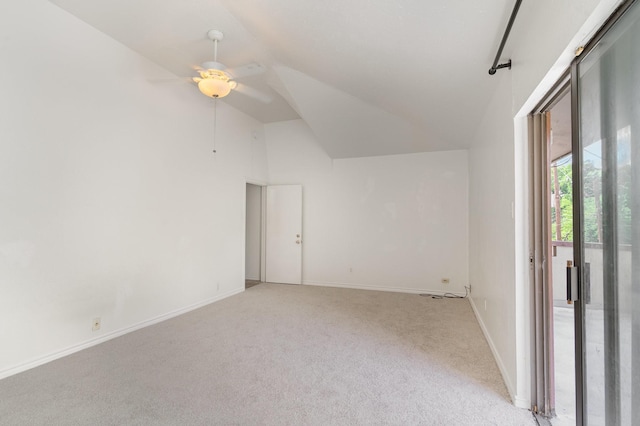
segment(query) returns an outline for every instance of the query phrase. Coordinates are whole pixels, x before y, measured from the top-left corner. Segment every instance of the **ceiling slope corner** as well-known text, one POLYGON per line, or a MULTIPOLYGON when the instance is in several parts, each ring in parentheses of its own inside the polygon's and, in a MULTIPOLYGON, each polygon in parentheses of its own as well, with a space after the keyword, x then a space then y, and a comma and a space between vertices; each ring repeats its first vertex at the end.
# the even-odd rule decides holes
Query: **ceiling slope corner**
POLYGON ((333 158, 341 158, 362 157, 420 152, 419 145, 416 141, 418 132, 408 121, 311 77, 306 74, 283 65, 273 67, 278 79, 279 89, 287 92, 281 96, 286 97, 292 106, 310 127, 327 153, 333 158))

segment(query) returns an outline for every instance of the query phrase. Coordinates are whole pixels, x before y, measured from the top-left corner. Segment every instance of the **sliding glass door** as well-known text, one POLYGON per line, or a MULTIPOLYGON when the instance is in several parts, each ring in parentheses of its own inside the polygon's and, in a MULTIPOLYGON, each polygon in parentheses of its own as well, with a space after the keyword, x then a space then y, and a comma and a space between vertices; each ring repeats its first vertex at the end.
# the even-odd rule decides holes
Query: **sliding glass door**
POLYGON ((582 357, 578 390, 581 397, 582 412, 577 416, 589 425, 637 425, 640 420, 640 8, 636 5, 628 10, 577 65, 579 112, 579 145, 574 156, 579 162, 580 197, 579 202, 581 243, 576 245, 574 255, 581 273, 580 300, 581 320, 578 329, 582 337, 577 355, 582 357))

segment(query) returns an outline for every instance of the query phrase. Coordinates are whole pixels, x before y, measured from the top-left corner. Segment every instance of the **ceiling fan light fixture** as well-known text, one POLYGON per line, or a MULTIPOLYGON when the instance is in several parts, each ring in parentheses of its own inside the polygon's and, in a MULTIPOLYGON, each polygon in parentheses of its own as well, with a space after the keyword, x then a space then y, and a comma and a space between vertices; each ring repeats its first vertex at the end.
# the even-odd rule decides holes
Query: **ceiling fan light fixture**
POLYGON ((207 32, 207 36, 214 44, 214 55, 213 60, 202 63, 202 67, 193 67, 199 76, 192 77, 193 82, 197 84, 199 89, 204 95, 215 99, 227 96, 233 89, 245 95, 265 103, 271 102, 272 98, 268 95, 260 91, 244 85, 240 85, 231 79, 264 73, 265 69, 263 65, 257 63, 253 63, 237 68, 229 73, 226 72, 226 66, 217 60, 217 52, 218 42, 222 41, 224 37, 223 32, 213 29, 207 32))
POLYGON ((216 70, 209 70, 200 72, 202 78, 198 83, 199 90, 206 96, 214 98, 221 98, 227 96, 235 85, 235 82, 229 81, 229 77, 223 72, 216 70))

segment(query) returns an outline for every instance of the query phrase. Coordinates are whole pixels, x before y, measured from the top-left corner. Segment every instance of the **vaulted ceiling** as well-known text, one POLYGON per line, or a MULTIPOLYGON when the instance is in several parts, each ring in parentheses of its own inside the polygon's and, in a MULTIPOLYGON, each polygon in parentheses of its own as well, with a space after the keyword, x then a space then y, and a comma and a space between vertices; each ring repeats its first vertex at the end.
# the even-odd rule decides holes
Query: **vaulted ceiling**
MULTIPOLYGON (((265 123, 303 118, 331 158, 356 157, 468 148, 474 131, 482 118, 498 79, 487 74, 513 6, 513 0, 472 1, 466 0, 348 0, 50 0, 59 6, 169 71, 181 82, 195 75, 194 68, 205 61, 213 59, 213 43, 205 36, 211 28, 224 32, 224 39, 219 45, 218 60, 231 68, 253 63, 265 65, 267 72, 240 79, 240 83, 268 94, 273 101, 266 103, 233 91, 223 101, 265 123)), ((185 90, 197 90, 196 86, 184 82, 185 90)), ((203 108, 212 101, 202 96, 203 108)))

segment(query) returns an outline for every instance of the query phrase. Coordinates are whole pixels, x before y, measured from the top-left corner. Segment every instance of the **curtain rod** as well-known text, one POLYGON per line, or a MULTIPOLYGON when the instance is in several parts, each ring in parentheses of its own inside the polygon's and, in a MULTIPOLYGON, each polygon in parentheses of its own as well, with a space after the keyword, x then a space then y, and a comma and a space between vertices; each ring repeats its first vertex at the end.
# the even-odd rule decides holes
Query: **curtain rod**
POLYGON ((497 65, 509 35, 511 29, 514 22, 520 6, 523 0, 517 0, 515 4, 510 18, 498 50, 496 55, 492 66, 488 72, 490 75, 494 75, 498 69, 507 68, 511 69, 511 58, 508 62, 497 65))

